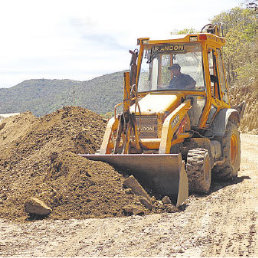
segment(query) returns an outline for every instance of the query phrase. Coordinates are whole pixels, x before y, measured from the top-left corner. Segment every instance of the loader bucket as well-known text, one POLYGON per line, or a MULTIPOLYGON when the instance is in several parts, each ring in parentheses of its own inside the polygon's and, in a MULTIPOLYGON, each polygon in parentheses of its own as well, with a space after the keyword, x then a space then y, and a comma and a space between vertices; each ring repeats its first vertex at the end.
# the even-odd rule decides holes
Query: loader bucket
POLYGON ((188 197, 188 179, 185 170, 184 162, 182 160, 181 154, 106 154, 102 155, 98 154, 78 154, 81 156, 91 160, 100 161, 106 162, 115 167, 119 169, 126 169, 137 178, 140 182, 154 190, 157 193, 164 195, 172 196, 177 199, 176 206, 180 206, 188 197))

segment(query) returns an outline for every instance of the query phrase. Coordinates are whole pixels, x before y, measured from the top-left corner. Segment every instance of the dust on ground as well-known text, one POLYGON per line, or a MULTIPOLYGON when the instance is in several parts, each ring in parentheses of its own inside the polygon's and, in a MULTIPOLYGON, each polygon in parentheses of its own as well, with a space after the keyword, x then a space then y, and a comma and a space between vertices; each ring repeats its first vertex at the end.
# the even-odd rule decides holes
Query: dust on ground
POLYGON ((249 257, 258 257, 257 218, 257 209, 258 197, 257 193, 258 177, 258 165, 257 154, 258 136, 252 135, 242 135, 242 163, 237 180, 231 183, 213 182, 211 193, 205 196, 190 196, 184 211, 173 213, 154 214, 145 216, 139 216, 112 218, 78 220, 74 219, 66 220, 47 220, 25 223, 12 223, 4 219, 0 219, 0 255, 5 256, 9 255, 22 256, 151 256, 184 256, 191 257, 195 256, 238 257, 242 256, 249 257))

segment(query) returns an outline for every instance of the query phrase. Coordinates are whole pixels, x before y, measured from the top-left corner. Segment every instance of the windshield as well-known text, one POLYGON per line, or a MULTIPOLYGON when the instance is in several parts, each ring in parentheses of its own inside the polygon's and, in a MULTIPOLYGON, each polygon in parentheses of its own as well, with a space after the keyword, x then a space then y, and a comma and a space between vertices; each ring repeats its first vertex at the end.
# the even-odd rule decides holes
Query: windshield
POLYGON ((147 46, 144 51, 138 84, 138 91, 141 92, 147 91, 166 90, 204 90, 205 88, 202 60, 201 45, 196 43, 192 44, 169 44, 156 46, 147 46))

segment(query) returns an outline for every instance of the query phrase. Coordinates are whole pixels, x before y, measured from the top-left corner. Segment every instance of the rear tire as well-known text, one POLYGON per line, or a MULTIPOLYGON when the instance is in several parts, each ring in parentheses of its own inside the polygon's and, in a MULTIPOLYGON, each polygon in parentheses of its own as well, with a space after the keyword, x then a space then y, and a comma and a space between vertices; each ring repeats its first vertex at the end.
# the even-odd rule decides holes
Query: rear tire
POLYGON ((196 148, 196 149, 189 150, 187 157, 186 171, 187 171, 188 178, 189 184, 189 188, 190 192, 203 193, 208 193, 210 189, 211 183, 211 168, 209 154, 207 149, 200 148, 196 148))
POLYGON ((229 121, 227 126, 225 135, 222 139, 222 145, 223 157, 225 158, 225 162, 223 165, 214 167, 214 173, 218 178, 226 180, 232 179, 237 177, 239 169, 240 169, 241 151, 241 147, 240 134, 238 130, 238 126, 234 123, 231 121, 229 121))

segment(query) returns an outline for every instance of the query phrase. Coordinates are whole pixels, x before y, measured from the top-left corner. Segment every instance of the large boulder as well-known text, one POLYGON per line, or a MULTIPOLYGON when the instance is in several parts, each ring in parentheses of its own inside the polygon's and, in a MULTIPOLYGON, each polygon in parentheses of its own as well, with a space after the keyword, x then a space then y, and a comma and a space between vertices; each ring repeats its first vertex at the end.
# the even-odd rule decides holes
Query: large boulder
POLYGON ((50 214, 52 211, 53 210, 49 207, 42 201, 37 198, 31 197, 25 203, 25 211, 30 214, 42 216, 46 216, 50 214))
POLYGON ((129 188, 132 189, 132 192, 137 195, 140 196, 144 197, 148 200, 150 200, 150 196, 148 194, 138 181, 137 181, 135 177, 131 175, 132 176, 130 176, 124 180, 123 185, 125 188, 129 188))

